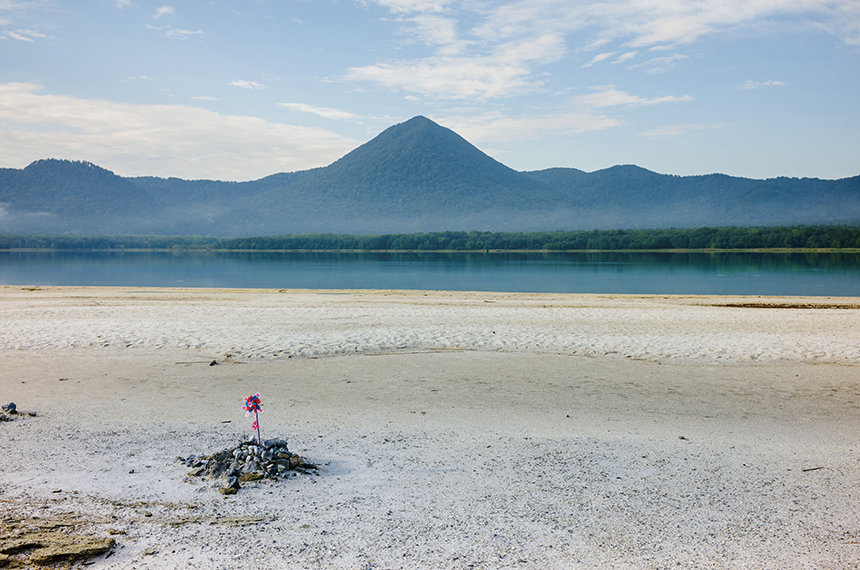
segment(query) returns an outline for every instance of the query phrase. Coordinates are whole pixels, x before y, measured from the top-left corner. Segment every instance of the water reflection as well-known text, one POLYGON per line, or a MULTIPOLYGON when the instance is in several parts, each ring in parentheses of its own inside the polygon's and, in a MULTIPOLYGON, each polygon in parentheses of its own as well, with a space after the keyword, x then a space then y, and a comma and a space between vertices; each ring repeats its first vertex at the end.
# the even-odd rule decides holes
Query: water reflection
POLYGON ((0 253, 0 283, 15 285, 88 285, 356 289, 410 289, 659 294, 860 295, 860 254, 834 253, 765 253, 593 252, 485 253, 463 252, 430 253, 256 252, 192 253, 178 252, 52 252, 0 253))

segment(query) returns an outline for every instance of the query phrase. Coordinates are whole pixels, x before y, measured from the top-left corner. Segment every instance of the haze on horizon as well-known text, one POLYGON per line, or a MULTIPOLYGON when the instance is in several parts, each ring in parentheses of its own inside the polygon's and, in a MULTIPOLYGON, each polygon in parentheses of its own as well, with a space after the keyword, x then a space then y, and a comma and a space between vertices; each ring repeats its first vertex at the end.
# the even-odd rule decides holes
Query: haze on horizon
POLYGON ((328 165, 389 126, 420 114, 452 129, 501 162, 521 171, 563 166, 592 171, 618 164, 635 164, 659 173, 686 175, 717 172, 753 178, 782 176, 840 178, 860 174, 860 104, 860 4, 853 0, 735 0, 676 3, 635 0, 571 2, 564 0, 351 0, 165 3, 142 0, 96 0, 74 4, 57 0, 0 0, 0 167, 21 168, 35 160, 49 157, 91 161, 122 175, 243 180, 328 165))

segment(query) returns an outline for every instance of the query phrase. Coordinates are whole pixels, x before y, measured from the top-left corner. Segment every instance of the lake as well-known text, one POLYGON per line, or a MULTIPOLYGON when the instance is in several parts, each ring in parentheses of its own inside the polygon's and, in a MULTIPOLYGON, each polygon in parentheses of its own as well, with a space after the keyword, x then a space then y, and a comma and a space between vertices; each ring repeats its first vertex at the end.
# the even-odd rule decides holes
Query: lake
POLYGON ((0 252, 0 284, 15 285, 167 286, 172 287, 457 290, 586 293, 860 296, 860 254, 788 253, 386 253, 341 253, 329 252, 283 253, 95 252, 0 252))

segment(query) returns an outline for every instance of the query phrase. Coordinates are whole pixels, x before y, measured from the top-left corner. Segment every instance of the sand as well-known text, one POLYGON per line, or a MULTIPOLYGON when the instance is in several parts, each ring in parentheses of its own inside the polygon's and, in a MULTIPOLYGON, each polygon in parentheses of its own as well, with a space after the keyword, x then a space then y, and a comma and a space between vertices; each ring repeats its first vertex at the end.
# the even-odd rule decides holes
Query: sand
POLYGON ((0 513, 5 521, 66 521, 75 533, 117 540, 109 554, 88 559, 88 568, 465 568, 728 567, 851 568, 860 563, 860 298, 577 295, 370 291, 281 291, 189 289, 0 287, 0 400, 38 413, 0 424, 0 513), (284 437, 292 449, 325 469, 318 474, 245 484, 237 495, 223 497, 210 485, 189 478, 176 457, 216 451, 252 435, 241 407, 245 395, 262 393, 262 437, 284 437))

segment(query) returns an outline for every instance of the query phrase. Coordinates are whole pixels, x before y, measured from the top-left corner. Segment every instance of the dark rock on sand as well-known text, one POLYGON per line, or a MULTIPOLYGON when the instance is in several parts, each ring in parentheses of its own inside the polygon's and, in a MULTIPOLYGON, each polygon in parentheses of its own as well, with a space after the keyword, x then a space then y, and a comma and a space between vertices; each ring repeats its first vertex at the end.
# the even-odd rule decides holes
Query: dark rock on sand
POLYGON ((0 407, 0 421, 11 421, 20 417, 27 416, 34 417, 37 415, 35 411, 23 412, 18 410, 16 404, 12 402, 1 406, 0 407))
POLYGON ((115 546, 114 538, 93 536, 79 533, 71 529, 84 522, 73 514, 63 514, 58 516, 26 520, 19 520, 15 518, 6 518, 0 528, 0 567, 28 567, 73 563, 95 557, 108 552, 115 546))

